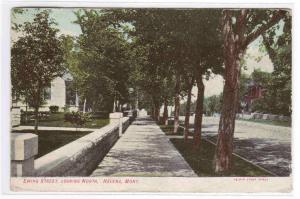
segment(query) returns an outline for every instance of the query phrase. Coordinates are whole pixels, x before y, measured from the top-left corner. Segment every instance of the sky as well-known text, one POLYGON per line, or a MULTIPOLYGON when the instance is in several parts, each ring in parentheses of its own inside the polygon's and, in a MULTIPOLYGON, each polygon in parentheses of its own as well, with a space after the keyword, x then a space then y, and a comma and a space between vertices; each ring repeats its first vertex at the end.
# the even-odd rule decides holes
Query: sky
MULTIPOLYGON (((77 9, 69 8, 58 8, 54 9, 51 9, 50 16, 52 18, 56 21, 57 25, 56 27, 59 29, 59 34, 65 34, 74 36, 78 36, 81 32, 80 26, 77 24, 73 23, 76 19, 74 12, 77 9)), ((32 21, 33 19, 34 14, 38 12, 38 9, 27 9, 27 11, 23 14, 17 14, 14 16, 12 16, 12 22, 16 23, 21 24, 27 21, 32 21)), ((11 33, 12 41, 15 41, 19 35, 16 32, 12 31, 11 33)))
MULTIPOLYGON (((268 55, 260 52, 259 47, 262 41, 262 37, 260 37, 249 45, 246 54, 245 63, 247 70, 242 69, 242 73, 250 75, 255 69, 259 69, 266 72, 273 72, 273 65, 268 55), (261 57, 260 61, 255 60, 257 57, 261 57)), ((53 8, 50 13, 50 17, 52 17, 57 23, 57 27, 59 30, 59 34, 65 34, 74 36, 78 36, 81 32, 81 30, 78 24, 73 23, 76 19, 74 12, 77 9, 69 8, 53 8)), ((222 92, 224 84, 224 80, 222 76, 213 74, 208 81, 204 80, 205 87, 205 91, 204 95, 207 97, 220 94, 222 92)), ((21 24, 27 21, 32 21, 34 13, 36 13, 38 9, 29 9, 25 14, 12 16, 12 22, 21 24)), ((197 87, 193 87, 192 92, 193 94, 192 101, 196 101, 197 91, 197 87)), ((12 31, 11 36, 12 41, 14 41, 20 36, 16 32, 12 31)))

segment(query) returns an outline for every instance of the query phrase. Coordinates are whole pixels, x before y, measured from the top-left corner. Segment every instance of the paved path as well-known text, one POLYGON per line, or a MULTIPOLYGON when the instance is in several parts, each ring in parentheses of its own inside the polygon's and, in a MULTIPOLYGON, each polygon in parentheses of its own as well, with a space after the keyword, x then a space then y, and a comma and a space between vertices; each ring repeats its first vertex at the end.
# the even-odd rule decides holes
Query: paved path
MULTIPOLYGON (((234 152, 239 155, 245 158, 253 163, 258 165, 266 169, 279 176, 289 176, 291 171, 291 128, 257 123, 244 121, 236 121, 236 126, 234 136, 234 152)), ((203 136, 212 141, 216 143, 216 140, 219 122, 219 118, 213 117, 204 117, 203 122, 203 136)), ((193 116, 190 121, 190 123, 193 124, 193 116)), ((179 119, 184 121, 184 117, 179 119)))
POLYGON ((148 117, 141 117, 136 119, 129 127, 123 135, 117 142, 91 175, 92 176, 144 176, 149 177, 153 176, 188 177, 197 177, 197 176, 166 136, 156 124, 148 117))

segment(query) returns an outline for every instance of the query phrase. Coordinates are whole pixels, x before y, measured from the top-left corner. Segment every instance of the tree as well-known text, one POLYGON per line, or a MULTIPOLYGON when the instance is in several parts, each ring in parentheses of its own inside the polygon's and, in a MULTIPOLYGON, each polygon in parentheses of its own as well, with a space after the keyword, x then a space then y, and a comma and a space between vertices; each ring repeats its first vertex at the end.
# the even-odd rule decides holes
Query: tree
POLYGON ((214 113, 219 113, 221 109, 221 96, 223 95, 214 95, 209 97, 208 97, 204 99, 205 103, 204 102, 206 109, 206 111, 207 115, 212 116, 213 116, 214 113))
POLYGON ((184 141, 186 142, 188 140, 189 130, 189 123, 191 111, 191 101, 192 93, 192 89, 194 85, 195 79, 193 75, 192 78, 187 78, 187 99, 185 111, 185 115, 184 130, 184 141))
MULTIPOLYGON (((174 45, 174 40, 170 35, 168 23, 167 23, 169 12, 162 12, 162 10, 156 9, 149 9, 145 10, 137 9, 126 13, 126 20, 134 26, 134 30, 130 32, 130 35, 135 38, 134 43, 135 48, 138 49, 138 56, 134 57, 144 58, 137 67, 141 77, 137 83, 147 94, 146 96, 149 96, 149 99, 143 99, 149 102, 153 119, 158 121, 160 116, 160 108, 163 102, 166 105, 171 102, 175 92, 175 87, 178 94, 179 80, 175 86, 175 72, 172 70, 176 63, 173 59, 175 50, 174 45)), ((163 122, 165 123, 167 118, 165 108, 163 122)), ((177 104, 180 101, 176 99, 177 104)))
POLYGON ((148 53, 146 53, 147 60, 143 72, 147 74, 146 78, 151 77, 151 81, 148 81, 146 89, 150 94, 153 106, 152 111, 154 120, 158 120, 159 111, 162 101, 166 102, 168 97, 163 95, 170 88, 174 89, 173 94, 175 108, 174 113, 174 133, 177 133, 179 125, 180 97, 184 95, 188 96, 188 102, 186 108, 185 133, 186 138, 188 134, 189 124, 189 109, 192 87, 196 81, 199 92, 198 92, 195 122, 194 144, 198 147, 200 144, 203 109, 204 93, 204 89, 203 78, 209 78, 211 72, 216 73, 222 73, 222 48, 221 31, 219 21, 221 14, 221 10, 217 9, 210 10, 206 9, 192 10, 177 10, 147 9, 149 10, 136 9, 126 13, 131 17, 125 17, 131 22, 134 27, 133 35, 137 37, 140 45, 145 47, 148 53), (167 87, 163 86, 166 78, 174 79, 174 87, 167 87))
POLYGON ((238 100, 240 72, 241 65, 240 64, 242 58, 246 50, 248 45, 271 27, 278 23, 288 12, 276 9, 272 10, 256 9, 244 9, 234 10, 227 9, 223 11, 223 27, 224 49, 224 54, 225 72, 224 76, 225 82, 223 94, 223 105, 219 125, 217 144, 215 155, 214 167, 216 173, 228 172, 232 167, 233 138, 235 125, 235 115, 237 110, 238 100))
MULTIPOLYGON (((180 100, 180 96, 187 95, 191 97, 191 89, 194 83, 193 79, 197 80, 197 84, 199 88, 198 97, 198 106, 195 119, 195 145, 199 145, 200 141, 203 106, 204 90, 203 78, 208 77, 210 72, 218 73, 222 70, 221 66, 222 62, 222 43, 219 24, 219 20, 221 12, 217 9, 213 10, 170 10, 154 9, 144 10, 138 9, 132 11, 132 24, 135 30, 134 33, 140 40, 140 45, 145 46, 149 49, 147 63, 149 64, 146 71, 149 70, 154 76, 149 84, 156 82, 161 86, 153 86, 153 91, 152 95, 157 95, 152 98, 158 101, 153 106, 160 107, 162 99, 162 86, 165 78, 170 78, 174 79, 174 87, 173 95, 175 108, 174 115, 174 134, 178 131, 179 124, 180 100)), ((186 110, 185 133, 187 136, 189 115, 188 105, 186 110)), ((149 86, 146 90, 151 90, 149 86)), ((152 108, 154 110, 159 108, 152 108)))
POLYGON ((270 109, 271 113, 277 114, 281 114, 289 116, 291 115, 291 79, 292 57, 292 51, 291 22, 291 16, 285 15, 283 19, 281 24, 268 30, 263 36, 263 44, 274 66, 274 70, 272 73, 272 78, 271 83, 267 89, 267 93, 269 97, 270 101, 272 101, 272 105, 270 109), (281 35, 278 30, 282 26, 283 26, 281 35))
POLYGON ((166 77, 164 81, 163 82, 162 86, 163 92, 163 106, 164 106, 162 122, 163 124, 168 125, 168 116, 169 118, 168 111, 168 106, 172 104, 173 101, 172 98, 174 84, 174 80, 171 75, 171 77, 166 77))
POLYGON ((38 126, 38 111, 44 100, 42 96, 45 88, 49 86, 52 80, 57 77, 62 76, 64 72, 63 61, 63 54, 60 41, 57 36, 58 29, 54 28, 55 22, 49 18, 49 13, 47 10, 43 10, 35 15, 33 22, 25 22, 24 25, 20 25, 19 28, 23 35, 13 44, 11 51, 11 57, 12 55, 11 63, 12 91, 24 97, 30 106, 34 108, 35 118, 35 131, 37 134, 38 126))
POLYGON ((76 23, 80 25, 82 32, 78 39, 78 53, 77 51, 78 62, 77 69, 73 70, 78 89, 82 99, 86 99, 86 106, 92 108, 93 111, 102 110, 110 112, 113 110, 115 104, 115 110, 120 111, 123 104, 129 102, 129 78, 130 64, 129 59, 130 45, 124 33, 126 27, 121 27, 115 26, 115 21, 111 16, 109 11, 104 9, 98 10, 90 9, 92 10, 80 10, 75 13, 77 17, 76 23))
MULTIPOLYGON (((194 125, 194 144, 195 148, 199 148, 201 141, 201 135, 202 121, 204 98, 204 89, 205 89, 203 81, 204 78, 209 79, 209 77, 212 72, 216 74, 222 74, 223 70, 222 65, 223 63, 222 48, 221 31, 219 21, 221 14, 221 10, 217 9, 208 10, 202 9, 204 10, 194 10, 187 13, 188 22, 186 22, 187 26, 183 29, 188 33, 185 38, 186 44, 186 51, 188 59, 192 67, 190 72, 194 75, 196 83, 198 89, 196 105, 194 125)), ((186 127, 187 125, 187 121, 186 119, 186 127)))

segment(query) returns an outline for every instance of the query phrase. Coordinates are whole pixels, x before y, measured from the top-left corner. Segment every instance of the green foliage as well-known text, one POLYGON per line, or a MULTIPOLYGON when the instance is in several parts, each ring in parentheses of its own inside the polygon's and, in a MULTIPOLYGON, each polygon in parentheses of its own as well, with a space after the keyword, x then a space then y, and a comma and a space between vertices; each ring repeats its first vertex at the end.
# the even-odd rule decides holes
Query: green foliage
POLYGON ((49 111, 52 113, 57 113, 59 110, 59 106, 53 105, 51 106, 49 106, 49 111))
POLYGON ((61 44, 57 36, 58 29, 54 28, 55 22, 51 19, 49 19, 49 12, 45 10, 36 14, 33 22, 26 22, 22 25, 19 26, 22 36, 12 45, 11 54, 11 69, 12 89, 12 93, 24 97, 31 107, 39 107, 43 102, 43 96, 42 98, 43 91, 51 82, 55 77, 62 76, 64 72, 64 69, 62 64, 63 60, 63 53, 61 48, 61 44))
POLYGON ((64 120, 67 122, 69 122, 77 127, 79 126, 83 126, 88 120, 89 122, 90 116, 91 115, 87 113, 83 113, 79 111, 76 112, 72 111, 73 112, 68 112, 64 114, 64 120))
MULTIPOLYGON (((245 96, 248 95, 249 89, 249 85, 251 82, 258 86, 262 86, 260 87, 264 90, 263 95, 263 97, 259 99, 255 99, 252 105, 251 106, 252 112, 258 111, 259 112, 274 113, 274 106, 272 105, 273 101, 274 100, 267 97, 270 95, 271 90, 270 86, 272 82, 272 74, 267 72, 264 72, 259 69, 255 69, 251 75, 249 76, 245 74, 242 73, 240 79, 240 84, 239 95, 240 99, 239 103, 243 101, 245 96)), ((241 111, 240 109, 239 112, 241 111)))
POLYGON ((281 22, 267 31, 263 36, 263 46, 265 50, 268 54, 272 62, 274 67, 274 71, 270 74, 256 71, 252 74, 252 79, 262 85, 266 91, 263 97, 254 101, 253 105, 254 111, 270 113, 290 116, 292 111, 291 106, 291 77, 292 60, 291 53, 292 49, 291 48, 291 16, 285 15, 281 22), (282 31, 279 30, 280 26, 282 27, 282 31))
MULTIPOLYGON (((24 90, 29 89, 42 90, 56 76, 60 76, 62 71, 53 74, 54 69, 46 75, 41 77, 39 69, 54 67, 67 68, 74 78, 74 86, 80 95, 81 103, 86 99, 86 105, 94 111, 112 111, 114 101, 119 101, 121 105, 127 103, 133 104, 138 96, 140 107, 150 110, 153 104, 161 105, 164 99, 168 100, 169 104, 173 103, 176 73, 180 75, 181 83, 180 93, 182 97, 186 96, 192 77, 198 76, 209 78, 211 73, 223 74, 223 39, 221 29, 221 9, 80 9, 75 13, 77 17, 76 23, 81 27, 82 34, 77 37, 62 35, 58 41, 56 37, 57 29, 53 28, 54 21, 50 19, 48 11, 43 10, 36 15, 36 19, 31 23, 27 22, 21 26, 17 25, 16 29, 25 33, 24 38, 19 40, 19 44, 15 43, 12 49, 12 76, 14 93, 23 94, 32 107, 35 103, 30 99, 33 95, 42 104, 41 94, 35 95, 24 90), (35 44, 46 47, 42 49, 24 51, 20 51, 21 47, 33 48, 35 44), (25 70, 21 71, 14 66, 26 64, 25 70), (36 77, 40 77, 39 88, 35 82, 36 77), (26 68, 36 68, 32 73, 26 68), (47 63, 48 58, 57 62, 47 63), (30 34, 36 39, 27 39, 30 34), (23 73, 30 74, 27 79, 23 73), (133 88, 133 92, 129 93, 129 88, 133 88), (27 81, 16 81, 21 78, 27 81), (40 53, 42 56, 32 56, 40 53)), ((279 100, 277 104, 281 110, 288 109, 286 104, 282 103, 285 96, 291 92, 290 80, 291 54, 290 18, 286 15, 283 21, 284 25, 283 34, 278 38, 278 25, 273 26, 264 36, 264 40, 268 45, 267 49, 276 68, 272 82, 273 90, 283 94, 276 94, 275 98, 279 100), (270 49, 274 50, 278 55, 272 54, 270 49)), ((247 15, 245 35, 249 35, 260 26, 269 22, 272 15, 278 13, 278 10, 252 9, 247 9, 247 15)), ((206 111, 210 113, 214 111, 215 103, 213 98, 205 100, 206 111)), ((232 18, 237 20, 240 14, 240 10, 231 10, 232 18)), ((27 9, 14 9, 12 15, 22 14, 27 9)), ((246 93, 243 82, 239 93, 246 93)), ((239 27, 237 22, 234 26, 234 32, 239 27)))
POLYGON ((49 16, 49 11, 43 10, 36 14, 32 22, 24 22, 24 24, 20 24, 15 27, 15 30, 20 32, 22 36, 20 36, 16 42, 12 44, 11 53, 11 72, 12 94, 19 100, 21 96, 29 106, 35 108, 35 130, 37 134, 39 116, 38 109, 44 102, 44 96, 43 98, 44 91, 50 84, 53 79, 63 75, 65 71, 63 64, 63 52, 61 47, 61 43, 57 36, 58 29, 53 27, 56 23, 49 16))
MULTIPOLYGON (((242 75, 240 82, 241 82, 240 89, 240 99, 242 100, 244 96, 248 94, 248 88, 247 84, 252 80, 256 85, 260 85, 264 91, 262 97, 254 100, 251 106, 252 111, 274 114, 290 116, 290 100, 291 94, 290 88, 284 89, 278 84, 278 78, 273 71, 273 73, 264 72, 258 69, 253 72, 248 78, 246 75, 242 75)), ((283 86, 285 85, 289 85, 289 81, 285 82, 282 82, 283 86)))
MULTIPOLYGON (((21 110, 21 124, 24 124, 28 122, 28 120, 33 119, 34 119, 35 115, 35 112, 33 111, 25 111, 21 110)), ((42 120, 45 119, 49 118, 50 117, 50 113, 47 111, 39 111, 38 114, 38 119, 42 120)))
POLYGON ((78 69, 78 63, 79 61, 77 55, 78 50, 78 46, 76 43, 76 38, 73 37, 69 35, 61 35, 59 38, 62 44, 63 57, 64 61, 63 63, 65 68, 69 71, 67 72, 74 73, 79 72, 78 69))
MULTIPOLYGON (((40 126, 55 127, 74 127, 74 124, 65 121, 64 118, 64 114, 66 113, 60 112, 53 114, 48 114, 48 116, 43 118, 40 118, 39 124, 40 126)), ((88 128, 97 128, 97 129, 101 128, 106 125, 109 124, 109 119, 99 118, 98 118, 91 116, 90 119, 81 127, 88 128)), ((24 111, 21 115, 21 125, 32 126, 34 125, 34 121, 30 120, 24 120, 25 113, 24 111)), ((32 115, 35 113, 31 112, 31 116, 32 115)))
POLYGON ((77 41, 77 49, 75 52, 77 58, 77 62, 75 61, 70 71, 73 76, 80 95, 80 99, 87 99, 87 107, 91 107, 94 111, 101 110, 112 111, 112 109, 114 98, 122 104, 126 103, 129 97, 128 84, 130 65, 128 61, 129 44, 122 31, 118 28, 112 25, 113 19, 109 17, 109 13, 105 10, 95 10, 81 10, 75 13, 77 17, 76 23, 80 25, 82 32, 77 41))
POLYGON ((133 42, 139 62, 136 66, 139 75, 135 75, 137 85, 142 88, 145 92, 146 99, 142 101, 148 101, 148 107, 155 103, 161 105, 166 97, 171 104, 174 95, 175 85, 175 76, 179 74, 181 81, 181 87, 180 91, 182 96, 186 95, 192 78, 196 75, 201 77, 205 74, 208 78, 211 72, 218 73, 222 73, 224 69, 220 66, 223 62, 222 55, 222 40, 219 21, 221 14, 221 10, 215 9, 197 9, 193 10, 163 9, 133 9, 128 12, 124 11, 124 15, 128 15, 126 19, 135 27, 129 34, 134 38, 133 42))
POLYGON ((291 73, 292 67, 292 47, 291 24, 291 15, 286 15, 282 21, 282 32, 280 35, 278 28, 274 28, 269 30, 263 37, 264 45, 274 66, 274 70, 272 73, 272 80, 268 88, 269 93, 266 97, 271 102, 271 108, 273 111, 273 113, 287 115, 291 115, 292 109, 291 104, 292 84, 291 86, 292 77, 291 73))
MULTIPOLYGON (((214 113, 219 113, 221 112, 222 104, 222 94, 218 94, 220 95, 213 95, 209 97, 204 98, 203 113, 207 115, 208 116, 213 116, 214 113)), ((184 116, 185 114, 186 102, 185 102, 180 105, 180 115, 184 116)), ((196 107, 196 102, 192 102, 191 105, 190 109, 191 113, 195 113, 196 107)))
POLYGON ((256 85, 260 85, 266 91, 263 93, 263 97, 258 99, 255 99, 252 105, 252 110, 253 112, 257 111, 258 112, 273 113, 277 112, 272 108, 275 108, 273 104, 274 100, 270 98, 271 88, 270 86, 272 82, 272 77, 270 73, 259 71, 261 70, 254 70, 249 79, 253 81, 256 85))
POLYGON ((25 11, 25 9, 21 8, 15 8, 11 10, 12 24, 12 30, 18 31, 19 27, 20 27, 19 24, 16 23, 12 20, 14 19, 18 16, 16 15, 23 14, 25 11))
POLYGON ((204 112, 209 116, 213 116, 214 113, 219 113, 221 112, 222 104, 222 94, 218 95, 215 95, 208 97, 204 99, 204 110, 205 108, 204 112))
MULTIPOLYGON (((185 102, 181 104, 180 105, 180 114, 178 115, 183 116, 185 115, 185 113, 187 103, 185 102)), ((190 108, 190 112, 191 114, 195 113, 196 107, 196 102, 191 102, 190 108)), ((205 112, 205 108, 206 108, 204 105, 204 110, 205 112)))

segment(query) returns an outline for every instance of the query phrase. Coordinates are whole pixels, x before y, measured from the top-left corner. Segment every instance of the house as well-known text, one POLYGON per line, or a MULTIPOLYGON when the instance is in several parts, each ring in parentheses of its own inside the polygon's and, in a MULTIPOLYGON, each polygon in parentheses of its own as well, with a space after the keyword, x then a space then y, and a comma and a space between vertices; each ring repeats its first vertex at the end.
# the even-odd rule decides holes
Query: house
MULTIPOLYGON (((40 108, 40 111, 49 111, 49 107, 52 106, 57 106, 59 107, 59 111, 64 111, 65 108, 67 108, 71 111, 75 111, 79 109, 79 97, 76 91, 73 87, 72 85, 72 81, 73 79, 71 75, 67 74, 66 76, 60 77, 55 78, 51 83, 44 91, 43 95, 42 95, 45 101, 45 105, 44 103, 40 108)), ((20 107, 21 110, 25 111, 26 109, 26 103, 22 100, 14 100, 13 98, 12 102, 12 106, 15 107, 20 107)), ((27 110, 33 110, 31 109, 27 107, 27 110)))
POLYGON ((262 98, 266 90, 267 89, 264 89, 262 85, 258 84, 252 80, 248 81, 246 86, 247 88, 247 92, 244 96, 242 102, 242 104, 244 112, 251 112, 251 106, 254 100, 261 98, 262 98))

